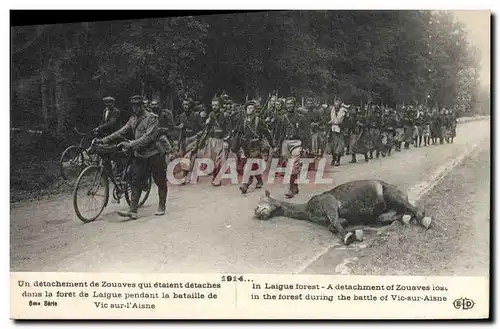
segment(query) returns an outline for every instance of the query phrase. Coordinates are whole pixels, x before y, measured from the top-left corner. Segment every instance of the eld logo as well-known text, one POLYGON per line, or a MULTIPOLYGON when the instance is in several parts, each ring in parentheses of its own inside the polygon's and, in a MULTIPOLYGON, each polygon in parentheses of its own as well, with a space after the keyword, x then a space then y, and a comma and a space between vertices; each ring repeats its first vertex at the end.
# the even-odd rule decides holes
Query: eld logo
POLYGON ((453 303, 453 306, 457 309, 468 310, 473 308, 475 304, 476 303, 472 300, 467 298, 458 298, 460 299, 456 299, 453 303))

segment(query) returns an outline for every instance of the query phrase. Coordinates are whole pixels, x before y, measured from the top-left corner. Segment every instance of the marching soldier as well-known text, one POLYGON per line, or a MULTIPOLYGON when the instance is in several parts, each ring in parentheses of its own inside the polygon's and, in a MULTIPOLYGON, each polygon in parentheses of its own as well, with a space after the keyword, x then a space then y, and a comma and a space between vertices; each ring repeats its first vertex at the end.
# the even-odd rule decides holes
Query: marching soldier
POLYGON ((431 128, 431 117, 430 112, 428 108, 425 108, 422 117, 422 121, 423 125, 422 126, 423 132, 422 132, 424 143, 424 147, 429 146, 430 144, 430 140, 429 140, 431 128))
POLYGON ((412 107, 408 106, 407 108, 403 107, 404 111, 403 123, 404 129, 404 147, 405 149, 409 149, 410 144, 413 140, 413 136, 414 120, 415 116, 414 116, 412 107))
POLYGON ((350 146, 352 161, 351 159, 350 163, 357 163, 356 154, 360 154, 364 155, 365 162, 369 162, 368 155, 366 145, 367 137, 369 140, 369 135, 367 129, 368 127, 366 118, 361 107, 357 107, 352 113, 349 118, 349 124, 351 133, 350 136, 350 146))
POLYGON ((282 119, 282 122, 284 130, 282 148, 282 155, 285 160, 292 159, 292 172, 289 184, 289 190, 285 195, 286 197, 291 198, 299 193, 297 181, 301 166, 300 161, 300 157, 302 150, 302 144, 304 139, 304 134, 306 130, 305 123, 305 119, 302 114, 298 113, 296 110, 296 101, 294 97, 287 97, 285 104, 286 112, 282 119))
POLYGON ((382 117, 382 127, 381 140, 382 148, 381 153, 383 157, 391 155, 392 148, 394 143, 394 130, 395 122, 393 113, 391 113, 391 109, 385 107, 382 117))
POLYGON ((332 163, 336 166, 340 166, 340 160, 344 152, 344 138, 341 132, 342 127, 347 108, 347 106, 337 99, 335 100, 330 113, 330 119, 329 124, 331 124, 331 131, 330 135, 331 139, 331 143, 332 163))
POLYGON ((402 108, 400 108, 399 111, 394 111, 393 116, 394 114, 394 125, 395 129, 394 139, 395 151, 401 152, 401 146, 404 140, 404 126, 402 108))
POLYGON ((200 115, 200 113, 195 111, 193 99, 188 98, 183 100, 182 107, 183 111, 179 116, 179 123, 176 128, 180 131, 180 144, 179 151, 180 155, 189 160, 189 166, 182 166, 183 176, 186 177, 184 184, 188 183, 190 177, 188 177, 197 156, 197 151, 196 146, 199 141, 203 127, 203 120, 200 115))
POLYGON ((446 138, 447 143, 453 143, 454 136, 455 138, 456 136, 456 130, 457 120, 455 115, 451 109, 448 110, 446 110, 445 115, 446 136, 446 138))
MULTIPOLYGON (((245 160, 249 158, 256 158, 254 159, 262 158, 262 149, 266 147, 268 143, 272 148, 272 137, 267 127, 264 122, 257 114, 255 110, 256 101, 251 100, 246 103, 244 107, 246 111, 246 115, 242 119, 239 137, 245 158, 245 160), (264 141, 266 138, 267 144, 264 141)), ((254 176, 253 175, 249 177, 248 182, 244 182, 240 187, 241 194, 246 194, 250 185, 252 184, 254 176)), ((260 174, 255 175, 256 182, 256 188, 261 188, 263 185, 262 175, 260 174)), ((259 169, 259 165, 253 162, 251 170, 255 170, 259 169)), ((242 161, 244 166, 246 161, 242 161)))
POLYGON ((208 116, 205 129, 206 131, 206 141, 205 154, 209 156, 214 163, 214 168, 212 174, 213 175, 212 184, 215 187, 221 186, 221 181, 215 181, 224 163, 228 158, 229 154, 229 145, 226 139, 228 133, 227 128, 228 124, 227 119, 222 109, 223 104, 219 97, 214 97, 212 100, 212 111, 208 116))

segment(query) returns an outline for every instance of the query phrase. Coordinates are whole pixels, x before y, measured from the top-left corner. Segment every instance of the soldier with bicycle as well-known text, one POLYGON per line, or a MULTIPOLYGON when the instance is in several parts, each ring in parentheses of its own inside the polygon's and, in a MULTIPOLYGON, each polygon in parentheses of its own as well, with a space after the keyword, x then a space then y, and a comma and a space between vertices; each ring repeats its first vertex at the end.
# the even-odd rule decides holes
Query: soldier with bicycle
POLYGON ((158 210, 154 215, 161 215, 165 214, 166 208, 166 199, 168 191, 166 173, 165 153, 169 152, 168 145, 163 145, 161 139, 159 139, 159 122, 158 115, 146 110, 143 104, 142 96, 134 96, 130 98, 134 115, 129 120, 122 128, 101 140, 102 143, 107 144, 117 140, 123 140, 130 134, 134 136, 134 140, 130 141, 122 141, 117 145, 129 154, 133 154, 129 177, 131 188, 131 204, 128 211, 119 211, 118 214, 123 217, 128 217, 132 219, 138 219, 137 210, 142 191, 142 187, 146 184, 148 178, 148 174, 151 173, 154 181, 158 188, 159 203, 158 210))

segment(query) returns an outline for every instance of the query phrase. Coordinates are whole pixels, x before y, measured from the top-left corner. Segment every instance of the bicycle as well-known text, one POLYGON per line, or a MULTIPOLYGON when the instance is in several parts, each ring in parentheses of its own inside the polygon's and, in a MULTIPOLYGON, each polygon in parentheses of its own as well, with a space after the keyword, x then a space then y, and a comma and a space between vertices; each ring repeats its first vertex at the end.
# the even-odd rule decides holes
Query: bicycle
MULTIPOLYGON (((96 154, 99 158, 99 162, 90 165, 81 171, 76 182, 73 194, 73 207, 78 218, 85 223, 92 222, 98 218, 109 203, 109 186, 110 180, 114 187, 112 192, 114 200, 119 204, 123 196, 130 207, 131 203, 130 197, 131 191, 131 187, 129 181, 129 170, 133 155, 128 155, 116 146, 105 146, 97 144, 98 139, 94 139, 89 147, 86 151, 91 154, 96 154), (83 194, 89 197, 93 197, 99 195, 99 189, 101 185, 103 189, 102 194, 104 199, 96 214, 88 217, 83 215, 82 210, 82 205, 83 199, 78 197, 78 192, 88 187, 88 190, 83 194), (111 157, 122 158, 115 163, 114 169, 111 165, 111 157), (89 175, 91 179, 90 186, 84 182, 89 175)), ((145 184, 142 189, 143 193, 139 202, 139 207, 142 207, 149 197, 152 185, 152 178, 151 169, 148 167, 147 179, 145 184)))
POLYGON ((89 154, 86 149, 85 144, 86 140, 93 134, 91 133, 82 133, 76 127, 73 129, 81 138, 79 144, 70 146, 65 149, 61 155, 59 163, 62 179, 70 184, 74 183, 72 177, 78 177, 82 170, 93 163, 96 163, 97 159, 89 154))

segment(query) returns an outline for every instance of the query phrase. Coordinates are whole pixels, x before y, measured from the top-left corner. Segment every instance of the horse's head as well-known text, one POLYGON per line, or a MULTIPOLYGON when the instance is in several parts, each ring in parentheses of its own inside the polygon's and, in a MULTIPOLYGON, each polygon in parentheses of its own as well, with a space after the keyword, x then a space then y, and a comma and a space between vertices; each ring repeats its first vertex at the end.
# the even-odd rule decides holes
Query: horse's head
POLYGON ((277 215, 277 214, 281 208, 281 204, 270 196, 270 192, 266 190, 265 192, 265 196, 261 198, 257 204, 254 212, 256 218, 263 220, 267 220, 277 215))

